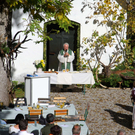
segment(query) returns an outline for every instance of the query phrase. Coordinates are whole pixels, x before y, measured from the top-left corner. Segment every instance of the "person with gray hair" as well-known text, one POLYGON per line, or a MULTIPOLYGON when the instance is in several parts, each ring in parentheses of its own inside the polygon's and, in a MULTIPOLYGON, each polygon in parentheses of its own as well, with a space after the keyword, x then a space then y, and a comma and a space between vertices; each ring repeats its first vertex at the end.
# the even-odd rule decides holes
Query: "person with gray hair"
POLYGON ((117 134, 118 135, 126 135, 126 134, 125 130, 122 129, 118 131, 117 134))
POLYGON ((75 135, 80 135, 81 129, 80 125, 74 125, 72 129, 72 134, 75 135))
POLYGON ((72 50, 70 49, 69 48, 69 44, 68 43, 64 43, 63 45, 63 49, 59 51, 58 57, 57 57, 59 61, 58 71, 66 70, 71 71, 73 71, 73 64, 72 63, 75 57, 74 58, 74 54, 72 50))

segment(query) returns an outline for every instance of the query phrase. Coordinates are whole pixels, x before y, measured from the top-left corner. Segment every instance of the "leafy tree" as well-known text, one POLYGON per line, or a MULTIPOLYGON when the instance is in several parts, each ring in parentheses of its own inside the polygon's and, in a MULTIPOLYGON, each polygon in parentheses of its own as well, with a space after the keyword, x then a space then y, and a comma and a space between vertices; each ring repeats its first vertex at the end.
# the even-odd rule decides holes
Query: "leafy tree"
POLYGON ((92 23, 98 26, 96 27, 103 26, 106 30, 104 34, 100 35, 98 31, 96 30, 93 32, 91 38, 83 38, 83 43, 87 46, 85 50, 84 51, 85 54, 89 54, 87 53, 90 52, 90 60, 94 59, 93 58, 104 67, 104 72, 106 77, 109 77, 111 73, 111 71, 110 69, 115 66, 120 62, 122 58, 124 59, 124 63, 128 69, 131 65, 132 66, 133 57, 133 53, 131 51, 131 46, 129 43, 130 39, 128 39, 126 38, 127 18, 126 10, 122 8, 113 0, 100 0, 100 1, 92 3, 83 2, 84 6, 83 4, 82 12, 84 11, 85 7, 89 7, 92 12, 93 9, 93 14, 89 16, 85 17, 87 18, 86 23, 90 22, 89 21, 89 19, 95 18, 92 23), (106 47, 113 47, 114 51, 113 51, 111 56, 109 53, 109 61, 110 61, 108 65, 105 65, 101 60, 102 55, 107 52, 106 47), (102 20, 98 19, 99 16, 103 18, 102 20))
POLYGON ((73 0, 18 0, 20 1, 12 0, 6 0, 9 5, 10 3, 10 8, 15 10, 16 9, 23 8, 23 12, 26 13, 26 11, 29 15, 28 14, 28 19, 24 19, 26 22, 27 20, 27 27, 25 30, 26 33, 30 33, 31 32, 33 36, 36 32, 37 33, 40 39, 40 40, 35 43, 37 43, 45 41, 48 39, 50 39, 47 33, 45 33, 44 28, 39 24, 43 21, 44 23, 53 19, 55 19, 59 25, 59 27, 64 29, 67 33, 68 31, 68 27, 71 26, 71 23, 67 16, 70 12, 72 7, 71 1, 73 0))
POLYGON ((11 61, 15 59, 18 55, 19 51, 19 47, 20 49, 22 44, 27 41, 27 36, 30 32, 34 35, 36 32, 40 38, 40 40, 36 43, 45 41, 48 39, 50 39, 47 33, 45 33, 43 28, 40 25, 41 21, 46 22, 52 19, 56 19, 56 20, 60 27, 64 29, 66 31, 68 31, 68 27, 71 26, 70 20, 66 17, 70 12, 72 6, 71 4, 72 0, 17 0, 19 1, 13 0, 3 0, 1 1, 0 2, 0 15, 2 19, 1 18, 0 27, 1 31, 0 32, 0 58, 1 56, 0 63, 0 72, 1 70, 0 77, 0 83, 1 81, 0 88, 0 100, 4 102, 5 105, 8 105, 9 100, 8 96, 8 92, 12 89, 11 85, 12 81, 11 76, 11 61), (17 32, 12 40, 11 35, 11 26, 12 10, 20 9, 21 8, 22 8, 24 13, 28 13, 29 15, 27 21, 28 21, 27 26, 28 27, 24 30, 25 34, 25 37, 23 41, 20 41, 20 38, 16 40, 16 34, 18 34, 21 32, 17 32))

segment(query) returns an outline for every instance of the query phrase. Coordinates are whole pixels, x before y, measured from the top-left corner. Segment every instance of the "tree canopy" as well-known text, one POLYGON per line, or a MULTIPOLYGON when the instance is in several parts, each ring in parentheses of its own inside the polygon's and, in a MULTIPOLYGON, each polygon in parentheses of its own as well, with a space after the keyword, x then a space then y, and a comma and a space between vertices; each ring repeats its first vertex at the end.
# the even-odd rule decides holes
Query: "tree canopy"
MULTIPOLYGON (((90 38, 85 37, 83 40, 84 45, 87 45, 86 49, 84 51, 85 54, 89 54, 87 53, 90 52, 90 60, 88 61, 93 61, 91 60, 97 61, 106 69, 110 69, 118 64, 123 59, 121 59, 123 56, 124 62, 126 67, 129 68, 132 66, 132 62, 134 58, 135 58, 131 49, 130 40, 132 39, 128 38, 127 37, 127 26, 130 26, 131 30, 132 28, 132 33, 130 34, 133 34, 135 29, 134 30, 134 25, 129 23, 131 21, 127 21, 127 12, 125 9, 121 8, 119 4, 114 0, 101 0, 93 3, 83 2, 83 8, 81 9, 82 13, 85 9, 85 7, 89 7, 90 11, 93 11, 90 15, 86 17, 86 24, 89 23, 89 19, 93 19, 93 24, 96 25, 98 26, 96 27, 104 27, 104 33, 100 35, 100 31, 96 30, 95 29, 90 38), (113 51, 112 54, 109 54, 109 61, 108 65, 105 65, 104 62, 101 61, 101 58, 104 53, 107 53, 106 47, 110 47, 109 48, 113 47, 113 51), (100 20, 99 18, 100 16, 100 20), (102 20, 101 18, 102 16, 102 20)), ((132 7, 131 5, 129 11, 132 11, 132 7)), ((108 71, 105 73, 109 73, 108 71)), ((109 76, 109 74, 106 75, 109 76)))
POLYGON ((32 32, 33 36, 36 31, 38 35, 41 39, 41 40, 36 43, 42 42, 48 39, 49 39, 49 37, 45 32, 43 26, 42 28, 40 24, 43 20, 43 22, 51 21, 49 20, 55 19, 57 22, 60 28, 63 28, 67 33, 68 31, 68 27, 71 26, 71 23, 67 16, 70 12, 72 7, 72 0, 17 0, 19 1, 13 0, 6 0, 6 1, 10 7, 11 10, 14 10, 22 8, 24 13, 28 13, 28 19, 26 19, 27 23, 27 27, 25 30, 26 33, 32 32))

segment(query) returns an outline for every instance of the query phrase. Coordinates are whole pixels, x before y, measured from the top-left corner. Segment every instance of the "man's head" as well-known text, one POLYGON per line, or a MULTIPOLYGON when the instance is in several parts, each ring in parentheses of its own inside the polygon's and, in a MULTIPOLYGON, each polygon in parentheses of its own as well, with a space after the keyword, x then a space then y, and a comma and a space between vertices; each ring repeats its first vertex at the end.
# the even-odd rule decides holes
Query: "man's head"
POLYGON ((46 117, 46 121, 49 123, 54 122, 54 115, 51 113, 49 113, 46 117))
POLYGON ((56 135, 61 135, 62 131, 61 127, 57 125, 55 125, 52 127, 51 127, 50 131, 51 129, 51 134, 56 135))
POLYGON ((118 131, 117 134, 118 135, 126 135, 126 134, 125 130, 122 129, 118 131))
POLYGON ((20 120, 24 119, 24 118, 23 114, 17 114, 15 118, 15 121, 16 125, 19 125, 20 120))
POLYGON ((66 51, 67 49, 68 51, 69 45, 68 43, 64 43, 63 45, 63 49, 66 51))
POLYGON ((19 128, 21 131, 25 130, 23 131, 27 130, 28 122, 27 120, 23 119, 21 120, 20 120, 19 124, 19 128))
POLYGON ((74 125, 72 129, 72 131, 73 135, 80 135, 81 129, 82 128, 78 125, 74 125))

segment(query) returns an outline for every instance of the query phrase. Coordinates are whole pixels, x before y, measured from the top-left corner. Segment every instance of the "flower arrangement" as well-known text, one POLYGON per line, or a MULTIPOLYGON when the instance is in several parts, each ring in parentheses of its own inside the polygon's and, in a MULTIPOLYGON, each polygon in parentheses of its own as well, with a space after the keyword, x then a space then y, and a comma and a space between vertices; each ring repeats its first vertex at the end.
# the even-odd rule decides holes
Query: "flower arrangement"
POLYGON ((38 68, 42 68, 42 70, 45 66, 45 64, 44 60, 36 60, 34 63, 35 66, 38 70, 38 68))

